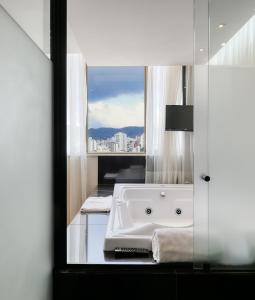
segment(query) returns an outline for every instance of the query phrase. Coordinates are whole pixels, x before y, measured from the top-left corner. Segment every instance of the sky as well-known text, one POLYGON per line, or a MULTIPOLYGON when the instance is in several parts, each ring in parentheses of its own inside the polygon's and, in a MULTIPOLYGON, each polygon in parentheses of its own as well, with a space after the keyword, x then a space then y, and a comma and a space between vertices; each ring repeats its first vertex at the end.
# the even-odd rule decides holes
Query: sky
POLYGON ((88 85, 88 124, 89 128, 109 127, 118 128, 129 126, 144 126, 144 67, 88 67, 87 79, 88 85))

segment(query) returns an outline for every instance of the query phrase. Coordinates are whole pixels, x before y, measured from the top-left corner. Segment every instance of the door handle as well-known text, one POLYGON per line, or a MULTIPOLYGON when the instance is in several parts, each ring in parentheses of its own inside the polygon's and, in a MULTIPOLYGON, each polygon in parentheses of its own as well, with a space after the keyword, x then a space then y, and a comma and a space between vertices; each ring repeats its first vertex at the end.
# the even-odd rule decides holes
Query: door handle
POLYGON ((202 175, 201 178, 202 179, 207 182, 209 182, 211 180, 210 176, 206 175, 202 175))

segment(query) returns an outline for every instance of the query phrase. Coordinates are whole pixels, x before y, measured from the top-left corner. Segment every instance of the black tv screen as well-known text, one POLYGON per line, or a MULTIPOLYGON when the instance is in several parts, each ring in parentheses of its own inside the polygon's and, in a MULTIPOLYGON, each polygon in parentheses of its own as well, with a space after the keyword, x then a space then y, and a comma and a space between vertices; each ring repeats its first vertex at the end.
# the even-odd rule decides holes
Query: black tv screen
POLYGON ((166 131, 193 131, 193 106, 189 105, 166 105, 166 120, 165 127, 166 131))

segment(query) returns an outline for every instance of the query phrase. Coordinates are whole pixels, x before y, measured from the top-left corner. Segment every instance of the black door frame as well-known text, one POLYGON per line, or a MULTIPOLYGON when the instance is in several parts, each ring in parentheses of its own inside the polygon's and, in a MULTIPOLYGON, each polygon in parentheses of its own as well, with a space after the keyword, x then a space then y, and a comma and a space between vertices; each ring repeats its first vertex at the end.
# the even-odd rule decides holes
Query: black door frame
POLYGON ((236 299, 244 296, 244 291, 249 296, 252 292, 255 270, 227 270, 216 273, 208 264, 203 266, 203 270, 194 270, 192 264, 126 265, 75 265, 67 264, 67 168, 66 145, 66 83, 67 65, 66 61, 67 47, 67 0, 51 0, 51 57, 53 64, 53 153, 53 195, 54 199, 53 228, 54 249, 53 292, 53 299, 70 299, 74 297, 78 299, 84 299, 84 287, 85 283, 89 284, 92 290, 105 297, 109 291, 109 283, 118 282, 116 292, 112 294, 111 299, 119 299, 120 295, 125 295, 128 291, 137 299, 143 297, 146 290, 148 299, 155 299, 155 294, 160 296, 163 289, 172 299, 189 299, 191 294, 201 299, 215 299, 220 295, 231 296, 236 299), (148 292, 148 284, 155 288, 148 292), (106 278, 108 280, 105 285, 106 289, 102 288, 106 278), (131 279, 132 292, 129 291, 131 279))
MULTIPOLYGON (((67 50, 67 0, 51 0, 51 57, 53 64, 53 141, 53 178, 54 182, 53 185, 54 208, 53 219, 54 232, 53 236, 54 242, 54 269, 57 270, 63 269, 67 270, 78 269, 100 271, 123 271, 134 270, 157 272, 161 271, 172 273, 174 269, 178 266, 184 267, 182 264, 160 265, 120 265, 78 264, 67 264, 67 235, 66 231, 67 227, 67 168, 66 145, 66 136, 67 132, 66 127, 66 110, 67 106, 66 101, 67 94, 66 89, 67 79, 67 64, 66 60, 67 50)), ((188 264, 184 268, 192 269, 192 264, 188 264)))
MULTIPOLYGON (((151 273, 160 272, 171 273, 175 270, 186 270, 193 271, 193 263, 183 264, 184 263, 145 265, 123 265, 77 264, 67 264, 67 175, 66 136, 67 132, 66 123, 67 119, 66 114, 66 110, 67 106, 66 101, 67 94, 66 89, 67 79, 67 64, 66 60, 67 50, 67 0, 51 0, 51 58, 53 65, 53 143, 53 216, 54 270, 74 270, 103 271, 116 271, 121 272, 138 270, 151 273)), ((211 269, 209 264, 204 264, 201 269, 208 271, 211 269)), ((251 271, 248 266, 246 271, 251 271)), ((242 271, 246 270, 242 267, 242 271)))
POLYGON ((53 145, 53 199, 54 203, 53 214, 53 223, 54 229, 53 233, 54 245, 54 264, 55 268, 66 267, 67 248, 66 246, 67 240, 66 234, 67 214, 67 171, 66 148, 66 136, 67 132, 66 127, 66 66, 67 40, 67 0, 51 0, 51 26, 51 59, 53 63, 53 145))

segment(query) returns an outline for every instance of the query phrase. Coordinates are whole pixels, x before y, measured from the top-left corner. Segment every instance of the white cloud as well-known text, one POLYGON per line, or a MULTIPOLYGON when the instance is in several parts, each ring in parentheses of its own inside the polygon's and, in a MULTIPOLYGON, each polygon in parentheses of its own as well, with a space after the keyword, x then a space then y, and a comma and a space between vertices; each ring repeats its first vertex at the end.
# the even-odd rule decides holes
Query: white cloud
POLYGON ((120 95, 116 97, 109 98, 89 104, 89 126, 94 128, 99 127, 109 127, 120 128, 128 126, 144 126, 144 96, 142 92, 138 94, 126 94, 120 95))

